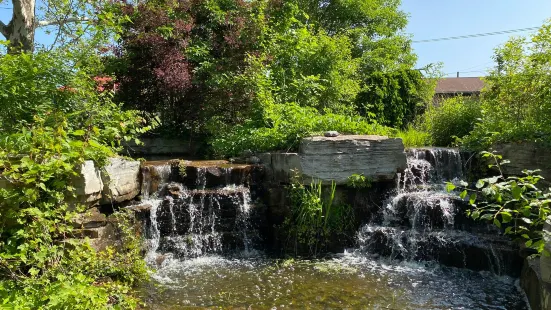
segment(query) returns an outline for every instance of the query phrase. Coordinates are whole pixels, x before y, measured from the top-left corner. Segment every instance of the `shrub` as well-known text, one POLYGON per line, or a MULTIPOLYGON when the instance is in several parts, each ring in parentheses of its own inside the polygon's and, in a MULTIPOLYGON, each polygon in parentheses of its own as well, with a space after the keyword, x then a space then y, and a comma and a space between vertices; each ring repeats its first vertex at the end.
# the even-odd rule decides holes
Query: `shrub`
POLYGON ((377 121, 383 125, 400 128, 404 128, 412 122, 419 113, 423 111, 432 94, 431 89, 431 85, 419 70, 407 69, 403 69, 392 72, 375 72, 365 77, 362 89, 358 95, 355 102, 357 110, 361 115, 377 121))
MULTIPOLYGON (((551 193, 540 189, 539 181, 543 179, 537 172, 524 170, 522 176, 504 177, 501 166, 510 162, 502 159, 501 155, 487 152, 482 152, 482 158, 491 158, 492 164, 488 167, 497 169, 499 175, 478 180, 475 189, 467 188, 467 182, 462 182, 460 198, 468 199, 472 208, 466 212, 472 219, 487 221, 502 229, 504 233, 524 242, 527 247, 534 249, 541 254, 544 250, 545 245, 542 228, 547 218, 551 213, 551 193)), ((455 184, 447 183, 448 192, 457 188, 455 184)))
POLYGON ((481 116, 481 109, 479 100, 474 98, 454 97, 441 102, 439 106, 431 106, 421 118, 421 122, 420 127, 426 131, 430 136, 432 144, 436 146, 450 146, 456 143, 457 141, 470 133, 481 116))
POLYGON ((496 68, 490 72, 485 80, 486 86, 482 93, 482 120, 475 128, 471 135, 465 139, 464 146, 471 149, 488 149, 492 144, 516 141, 537 141, 551 144, 551 77, 548 72, 551 65, 551 22, 547 22, 537 33, 526 38, 513 38, 496 50, 494 57, 497 63, 496 68))
POLYGON ((7 305, 11 309, 105 309, 109 308, 134 309, 138 301, 133 295, 132 286, 146 278, 147 274, 136 237, 128 226, 128 218, 118 217, 124 243, 118 251, 109 250, 97 253, 85 240, 79 240, 72 223, 76 214, 85 210, 85 206, 74 203, 76 195, 75 180, 84 161, 92 159, 100 166, 111 156, 115 155, 123 141, 135 138, 137 134, 147 131, 148 127, 136 111, 122 111, 119 106, 111 102, 109 93, 99 91, 85 68, 63 66, 66 55, 41 52, 35 55, 24 54, 3 56, 0 60, 0 161, 1 180, 9 184, 0 190, 0 308, 7 305))
POLYGON ((368 122, 360 116, 351 116, 329 113, 321 114, 316 109, 309 107, 301 107, 293 103, 287 104, 272 104, 265 111, 265 123, 261 125, 252 121, 243 125, 238 125, 221 133, 211 141, 212 148, 217 156, 232 156, 239 155, 246 150, 261 152, 273 150, 290 151, 297 151, 300 140, 304 137, 316 134, 321 134, 325 131, 334 130, 342 134, 363 134, 394 135, 396 131, 390 128, 373 123, 368 122))
POLYGON ((408 148, 415 147, 429 146, 432 145, 431 141, 431 137, 428 132, 417 129, 413 126, 408 126, 407 129, 398 131, 397 136, 402 139, 404 146, 408 148))

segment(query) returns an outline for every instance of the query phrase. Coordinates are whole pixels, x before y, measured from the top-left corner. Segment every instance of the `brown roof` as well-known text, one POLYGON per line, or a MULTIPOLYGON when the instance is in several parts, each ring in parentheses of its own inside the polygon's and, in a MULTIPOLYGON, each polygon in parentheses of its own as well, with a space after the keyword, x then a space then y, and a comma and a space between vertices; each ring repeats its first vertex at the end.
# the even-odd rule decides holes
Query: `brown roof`
POLYGON ((436 94, 464 93, 466 94, 473 93, 480 93, 480 92, 484 86, 484 82, 482 81, 480 77, 460 77, 456 78, 443 78, 438 80, 436 88, 436 94))

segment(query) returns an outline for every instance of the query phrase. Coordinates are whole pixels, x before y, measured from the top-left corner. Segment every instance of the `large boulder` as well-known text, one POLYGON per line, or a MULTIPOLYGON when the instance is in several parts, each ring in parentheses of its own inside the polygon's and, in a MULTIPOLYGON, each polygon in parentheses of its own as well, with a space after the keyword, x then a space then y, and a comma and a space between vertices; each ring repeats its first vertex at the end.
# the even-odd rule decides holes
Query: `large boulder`
POLYGON ((105 204, 116 203, 131 200, 139 194, 140 190, 140 183, 139 179, 140 169, 140 162, 138 161, 127 160, 122 158, 110 158, 108 163, 101 172, 101 177, 103 185, 102 197, 99 204, 105 204))
POLYGON ((95 204, 99 201, 102 196, 102 192, 104 187, 100 172, 95 166, 93 161, 89 160, 82 164, 80 172, 78 176, 74 178, 74 186, 76 189, 77 199, 76 197, 77 202, 91 205, 95 204))
POLYGON ((345 135, 334 137, 323 137, 319 136, 302 139, 299 150, 302 173, 308 177, 325 181, 333 180, 338 184, 346 184, 351 174, 361 174, 375 181, 384 181, 393 180, 398 172, 402 171, 407 167, 406 156, 402 140, 398 138, 389 138, 384 136, 362 135, 345 135))
POLYGON ((319 136, 304 138, 300 143, 299 153, 278 153, 260 154, 259 157, 263 164, 267 167, 268 175, 272 182, 288 182, 294 169, 304 177, 306 182, 313 179, 327 183, 334 181, 338 184, 346 184, 350 176, 354 174, 361 174, 375 182, 393 180, 397 172, 401 172, 407 167, 405 150, 401 139, 382 136, 364 135, 343 135, 335 137, 327 137, 319 136))

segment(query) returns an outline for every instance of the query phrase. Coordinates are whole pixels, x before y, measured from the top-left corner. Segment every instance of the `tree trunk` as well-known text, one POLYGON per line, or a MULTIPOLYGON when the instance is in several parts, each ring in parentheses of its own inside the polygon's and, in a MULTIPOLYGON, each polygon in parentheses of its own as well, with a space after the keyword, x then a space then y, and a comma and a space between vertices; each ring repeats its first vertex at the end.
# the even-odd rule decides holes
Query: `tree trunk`
POLYGON ((32 52, 34 48, 34 38, 36 25, 35 20, 35 12, 36 0, 13 0, 13 12, 12 19, 7 26, 0 22, 0 31, 10 42, 8 48, 8 53, 28 52, 32 52))

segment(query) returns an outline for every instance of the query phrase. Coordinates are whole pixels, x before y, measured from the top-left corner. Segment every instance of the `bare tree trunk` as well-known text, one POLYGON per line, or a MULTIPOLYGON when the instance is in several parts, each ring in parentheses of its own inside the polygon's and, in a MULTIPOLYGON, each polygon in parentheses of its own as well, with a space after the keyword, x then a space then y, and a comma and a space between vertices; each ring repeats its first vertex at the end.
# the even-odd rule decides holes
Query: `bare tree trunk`
POLYGON ((34 48, 34 38, 36 26, 35 17, 35 12, 36 0, 13 0, 13 13, 11 21, 6 25, 0 22, 0 31, 10 42, 8 48, 8 53, 28 52, 32 52, 34 48))

